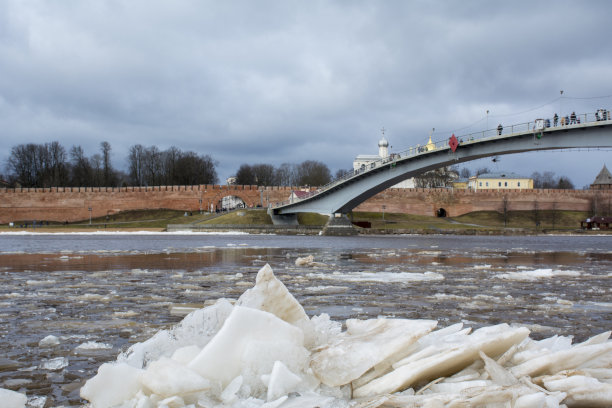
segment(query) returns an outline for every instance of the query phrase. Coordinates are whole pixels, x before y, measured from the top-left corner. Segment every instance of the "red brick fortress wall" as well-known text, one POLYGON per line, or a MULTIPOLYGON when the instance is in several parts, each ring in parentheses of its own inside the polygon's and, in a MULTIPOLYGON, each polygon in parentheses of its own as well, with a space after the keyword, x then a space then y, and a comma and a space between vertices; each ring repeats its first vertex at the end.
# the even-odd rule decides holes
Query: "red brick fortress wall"
POLYGON ((612 191, 576 190, 539 189, 521 190, 480 190, 426 189, 417 188, 413 189, 388 189, 371 198, 354 209, 354 211, 364 211, 381 212, 384 204, 386 212, 395 213, 404 213, 434 216, 441 207, 445 210, 447 216, 453 217, 476 211, 494 211, 503 212, 504 200, 508 211, 523 211, 536 209, 543 210, 561 210, 590 211, 594 199, 598 200, 599 205, 608 205, 612 200, 612 191))
MULTIPOLYGON (((106 188, 0 189, 0 224, 13 221, 36 220, 69 222, 89 219, 89 208, 92 208, 92 217, 102 217, 123 211, 162 208, 194 212, 220 206, 221 199, 226 196, 237 196, 250 207, 283 201, 288 199, 294 187, 223 186, 217 185, 196 185, 192 186, 173 186, 106 188)), ((505 199, 508 210, 533 210, 536 205, 538 210, 567 210, 590 211, 595 198, 600 205, 609 206, 612 201, 612 191, 580 190, 481 190, 477 191, 442 189, 387 189, 358 206, 355 211, 381 212, 385 205, 385 211, 423 215, 434 215, 442 207, 448 216, 456 216, 475 211, 502 211, 505 199)))
POLYGON ((259 205, 267 206, 268 202, 287 200, 293 188, 285 187, 231 186, 209 185, 195 185, 193 186, 166 186, 110 188, 70 188, 0 189, 0 223, 25 220, 66 221, 70 222, 89 219, 89 208, 93 208, 90 215, 95 218, 130 210, 153 209, 170 209, 195 212, 201 209, 219 208, 221 199, 226 196, 236 196, 243 200, 249 208, 259 205))

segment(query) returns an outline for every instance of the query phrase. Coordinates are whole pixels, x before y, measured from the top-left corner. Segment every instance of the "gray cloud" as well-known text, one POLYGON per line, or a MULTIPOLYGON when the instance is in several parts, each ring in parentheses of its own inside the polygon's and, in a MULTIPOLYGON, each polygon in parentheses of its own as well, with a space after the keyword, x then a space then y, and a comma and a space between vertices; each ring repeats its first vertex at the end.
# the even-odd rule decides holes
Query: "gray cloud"
MULTIPOLYGON (((138 143, 166 148, 172 145, 210 155, 220 162, 219 173, 225 179, 243 163, 295 163, 310 159, 322 160, 333 169, 350 167, 355 154, 375 152, 382 125, 395 150, 424 142, 431 127, 440 140, 451 133, 483 130, 489 109, 488 125, 519 123, 563 111, 589 112, 612 103, 611 99, 573 99, 611 94, 612 54, 607 25, 612 6, 608 1, 546 3, 521 1, 500 4, 483 1, 458 2, 394 1, 378 2, 214 1, 74 1, 58 2, 9 0, 0 5, 0 119, 3 125, 0 160, 7 158, 11 147, 17 143, 59 141, 66 147, 80 143, 89 155, 94 153, 103 139, 112 143, 114 166, 123 167, 129 146, 138 143), (567 99, 558 100, 562 88, 567 99)), ((606 152, 555 152, 503 158, 503 169, 526 173, 549 170, 569 176, 579 188, 593 180, 610 153, 606 152)))

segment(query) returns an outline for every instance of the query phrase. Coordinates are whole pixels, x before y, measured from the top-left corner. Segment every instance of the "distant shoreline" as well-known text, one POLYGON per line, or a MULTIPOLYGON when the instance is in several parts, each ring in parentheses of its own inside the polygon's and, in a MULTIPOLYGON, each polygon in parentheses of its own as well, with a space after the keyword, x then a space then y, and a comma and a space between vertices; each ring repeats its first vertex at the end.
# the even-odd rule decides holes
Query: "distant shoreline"
MULTIPOLYGON (((132 233, 136 234, 140 232, 149 233, 173 234, 182 233, 187 234, 191 233, 224 234, 234 232, 251 234, 255 235, 272 233, 280 235, 319 235, 318 231, 313 230, 308 234, 291 229, 276 228, 272 231, 253 230, 252 228, 238 228, 234 226, 227 228, 204 229, 176 231, 168 231, 164 228, 83 228, 49 227, 44 226, 34 228, 0 228, 0 234, 8 233, 15 234, 25 233, 34 234, 75 233, 89 234, 106 233, 111 234, 132 233)), ((563 235, 583 236, 585 235, 600 236, 612 235, 612 231, 562 230, 543 230, 539 231, 515 229, 501 230, 495 229, 454 229, 450 230, 436 229, 376 229, 358 229, 358 235, 364 236, 401 235, 480 235, 505 236, 563 235)))

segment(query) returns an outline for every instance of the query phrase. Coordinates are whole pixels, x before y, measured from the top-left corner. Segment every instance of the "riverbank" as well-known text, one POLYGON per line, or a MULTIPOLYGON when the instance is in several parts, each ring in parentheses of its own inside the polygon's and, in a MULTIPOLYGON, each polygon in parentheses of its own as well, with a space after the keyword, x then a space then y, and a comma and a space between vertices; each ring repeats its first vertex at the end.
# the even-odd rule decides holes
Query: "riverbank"
MULTIPOLYGON (((104 232, 206 232, 225 232, 236 231, 254 234, 304 235, 319 235, 324 228, 329 217, 318 214, 298 214, 298 226, 275 226, 265 209, 242 209, 224 213, 188 213, 164 209, 152 210, 130 211, 103 218, 96 218, 76 223, 55 223, 43 221, 23 221, 14 223, 12 227, 5 225, 0 226, 0 232, 73 233, 104 232)), ((587 213, 564 211, 547 212, 513 211, 505 214, 494 212, 476 212, 457 217, 440 217, 393 213, 355 212, 349 215, 358 234, 363 235, 383 235, 402 234, 425 235, 437 234, 472 235, 529 235, 552 234, 584 234, 607 235, 612 233, 604 230, 588 231, 580 229, 580 221, 587 217, 587 213)))

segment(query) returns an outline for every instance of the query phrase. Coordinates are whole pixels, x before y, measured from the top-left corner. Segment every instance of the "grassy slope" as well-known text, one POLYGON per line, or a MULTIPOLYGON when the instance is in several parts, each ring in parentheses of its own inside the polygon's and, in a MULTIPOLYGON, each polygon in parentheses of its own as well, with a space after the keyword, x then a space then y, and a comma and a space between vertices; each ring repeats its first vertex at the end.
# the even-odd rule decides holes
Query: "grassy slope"
POLYGON ((215 224, 238 225, 250 224, 255 225, 271 225, 272 221, 265 209, 252 209, 246 210, 236 210, 223 215, 218 216, 198 222, 198 224, 215 224))
MULTIPOLYGON (((65 228, 89 230, 90 229, 100 229, 109 228, 113 229, 122 228, 142 228, 165 229, 167 224, 179 224, 196 222, 210 216, 205 214, 201 215, 196 213, 190 216, 185 216, 183 211, 163 209, 155 210, 139 210, 127 211, 112 215, 107 218, 105 217, 92 218, 90 226, 89 219, 65 224, 57 222, 49 222, 49 225, 42 226, 43 229, 65 228)), ((14 224, 18 226, 24 222, 16 221, 14 224)), ((26 222, 31 229, 31 222, 30 220, 26 222)))
POLYGON ((580 221, 587 217, 586 212, 564 211, 540 211, 536 214, 532 211, 512 211, 508 213, 505 225, 503 214, 493 211, 475 212, 452 218, 439 218, 431 216, 426 216, 405 214, 385 213, 383 221, 383 213, 375 213, 357 212, 353 213, 353 221, 371 221, 372 228, 391 229, 486 229, 513 228, 536 229, 536 217, 539 222, 537 229, 552 229, 554 224, 554 229, 562 229, 574 230, 580 228, 580 221))
MULTIPOLYGON (((588 217, 585 212, 565 211, 540 211, 536 214, 532 211, 513 211, 508 213, 506 226, 503 214, 493 211, 475 212, 451 218, 392 213, 355 212, 350 215, 353 221, 370 221, 373 229, 447 230, 520 228, 525 229, 553 229, 553 221, 555 230, 575 230, 580 228, 580 221, 588 217), (536 217, 541 224, 536 228, 536 217)), ((192 213, 192 215, 185 216, 183 211, 162 209, 158 210, 149 210, 127 211, 108 217, 93 218, 90 226, 88 220, 68 224, 58 223, 50 223, 42 229, 65 228, 88 229, 145 228, 164 229, 167 224, 218 224, 241 225, 247 224, 256 225, 271 225, 272 221, 265 209, 256 209, 240 210, 221 215, 192 213)), ((328 216, 312 213, 298 214, 298 220, 301 225, 323 226, 328 221, 328 216)), ((7 226, 0 226, 0 229, 7 229, 7 226)))

